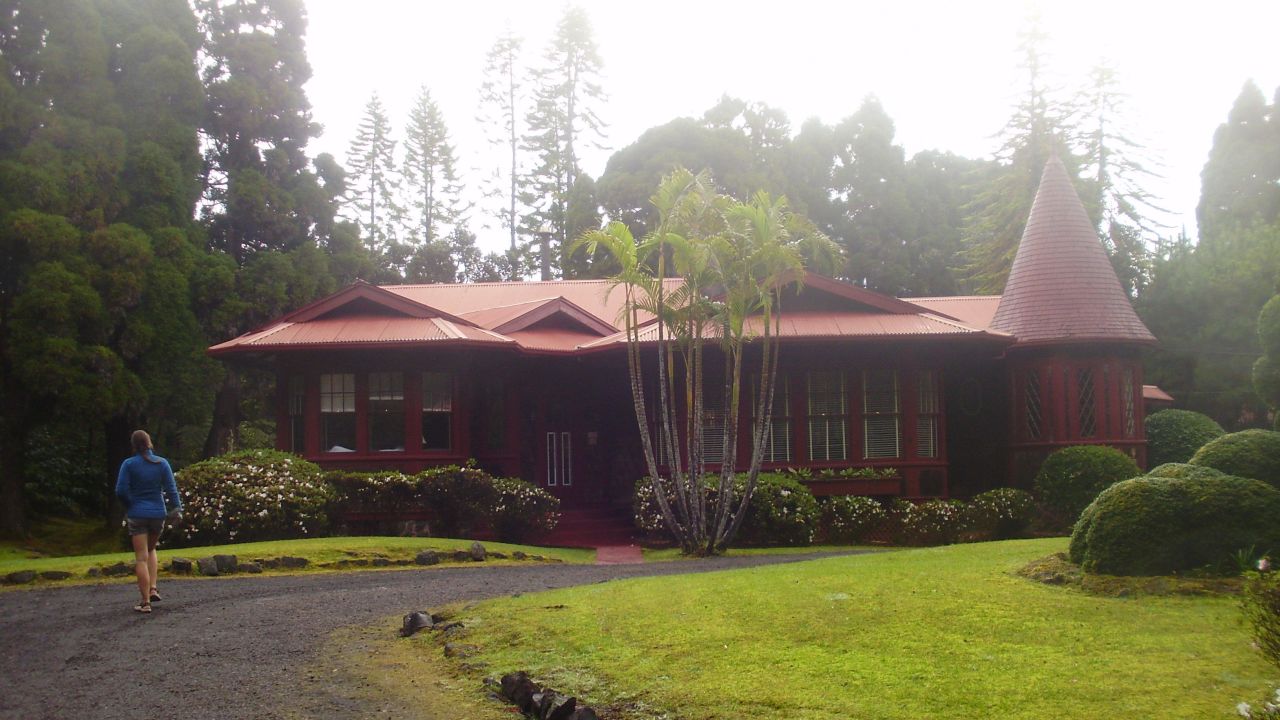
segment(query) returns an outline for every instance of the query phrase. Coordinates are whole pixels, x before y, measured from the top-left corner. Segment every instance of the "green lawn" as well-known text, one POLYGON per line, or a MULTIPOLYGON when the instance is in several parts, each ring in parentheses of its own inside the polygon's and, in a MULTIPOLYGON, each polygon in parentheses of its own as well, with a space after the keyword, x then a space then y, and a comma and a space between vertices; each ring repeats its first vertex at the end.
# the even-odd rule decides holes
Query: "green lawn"
MULTIPOLYGON (((896 550, 899 548, 880 546, 825 545, 812 545, 795 547, 766 547, 732 548, 724 554, 729 557, 761 555, 783 555, 812 554, 828 552, 847 552, 851 551, 880 552, 896 550)), ((642 554, 646 562, 659 562, 696 559, 681 554, 679 548, 647 548, 642 548, 642 554)))
MULTIPOLYGON (((495 600, 463 612, 471 643, 477 643, 490 674, 525 668, 537 679, 601 705, 636 699, 689 720, 765 717, 812 718, 1232 718, 1236 701, 1257 699, 1280 675, 1251 646, 1233 597, 1170 597, 1106 598, 1026 580, 1011 574, 1027 562, 1065 549, 1065 538, 965 545, 820 560, 803 563, 692 576, 639 579, 495 600)), ((433 643, 425 634, 411 642, 433 643)))
MULTIPOLYGON (((467 549, 473 541, 460 539, 368 536, 352 537, 331 537, 281 541, 274 541, 167 550, 162 548, 158 553, 162 568, 171 557, 199 558, 217 554, 234 554, 242 561, 257 558, 272 558, 285 555, 308 558, 310 564, 307 571, 320 570, 319 565, 344 560, 382 556, 392 560, 413 558, 418 552, 428 549, 446 550, 467 549)), ((31 558, 11 549, 0 553, 0 576, 19 570, 56 570, 69 571, 81 578, 90 567, 133 562, 133 552, 117 552, 89 555, 31 558)), ((533 547, 494 542, 483 542, 488 550, 510 554, 517 550, 571 563, 589 563, 594 561, 594 550, 533 547)))

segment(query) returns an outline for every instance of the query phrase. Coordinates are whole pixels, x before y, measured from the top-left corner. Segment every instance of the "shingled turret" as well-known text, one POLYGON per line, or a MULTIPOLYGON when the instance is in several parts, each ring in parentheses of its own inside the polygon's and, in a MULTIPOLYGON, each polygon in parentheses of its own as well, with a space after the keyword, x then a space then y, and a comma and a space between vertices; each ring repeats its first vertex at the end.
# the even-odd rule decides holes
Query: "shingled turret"
POLYGON ((1155 343, 1155 339, 1133 309, 1061 161, 1056 156, 1047 163, 1002 297, 990 328, 1015 335, 1018 347, 1086 343, 1155 343))

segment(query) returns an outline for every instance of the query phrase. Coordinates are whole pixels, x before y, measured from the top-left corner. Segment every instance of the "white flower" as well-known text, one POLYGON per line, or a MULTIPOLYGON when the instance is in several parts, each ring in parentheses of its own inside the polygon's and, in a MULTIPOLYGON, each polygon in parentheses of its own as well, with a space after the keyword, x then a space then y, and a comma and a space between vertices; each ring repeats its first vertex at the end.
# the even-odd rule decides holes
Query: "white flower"
POLYGON ((1237 713, 1243 718, 1247 719, 1252 717, 1251 706, 1246 702, 1239 702, 1236 707, 1237 713))

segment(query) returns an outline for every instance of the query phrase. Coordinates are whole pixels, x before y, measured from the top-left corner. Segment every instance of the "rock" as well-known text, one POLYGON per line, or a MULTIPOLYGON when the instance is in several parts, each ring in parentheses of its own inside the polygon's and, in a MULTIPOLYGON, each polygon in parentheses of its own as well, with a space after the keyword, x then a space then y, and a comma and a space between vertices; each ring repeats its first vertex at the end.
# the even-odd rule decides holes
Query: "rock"
POLYGON ((261 565, 255 562, 244 562, 242 563, 238 563, 236 567, 236 571, 239 572, 253 574, 259 574, 263 572, 263 569, 261 565))
POLYGON ((219 573, 224 574, 235 573, 238 563, 236 555, 228 555, 221 554, 212 556, 217 566, 219 573))
POLYGON ((115 564, 101 569, 104 575, 111 577, 122 576, 134 573, 134 565, 121 562, 115 564))
POLYGON ((216 560, 212 557, 205 557, 196 559, 196 565, 201 575, 206 576, 217 576, 221 574, 216 560))
POLYGON ((438 553, 433 550, 426 550, 416 554, 414 561, 416 564, 426 566, 438 564, 440 560, 438 553))
POLYGON ((507 559, 507 555, 504 553, 493 551, 488 551, 487 555, 489 558, 498 559, 507 559))
POLYGON ((276 569, 282 566, 279 558, 270 558, 268 559, 261 559, 257 561, 264 569, 276 569))
POLYGON ((309 561, 305 558, 288 556, 283 556, 279 558, 279 560, 282 566, 286 568, 294 569, 306 567, 309 561))
POLYGON ((479 646, 471 644, 451 643, 446 643, 444 647, 444 656, 448 658, 465 659, 473 656, 479 652, 479 646))
POLYGON ((413 564, 413 560, 405 559, 397 559, 391 561, 390 564, 396 566, 405 566, 413 564))
POLYGON ((420 611, 416 611, 408 613, 404 616, 402 625, 401 634, 402 637, 408 637, 414 634, 420 630, 433 627, 434 623, 430 614, 420 611))
POLYGON ((430 617, 435 624, 440 624, 446 621, 447 617, 442 614, 436 613, 431 613, 430 617))
POLYGON ((567 720, 572 714, 576 708, 576 698, 549 693, 552 697, 550 701, 545 703, 545 706, 540 715, 543 720, 567 720))
POLYGON ((502 693, 509 701, 523 711, 527 711, 532 705, 532 697, 536 694, 541 692, 541 687, 532 681, 526 672, 521 671, 504 675, 500 681, 502 693))
POLYGON ((102 572, 101 568, 97 567, 90 567, 86 572, 86 576, 96 578, 101 576, 102 572))
POLYGON ((36 577, 36 571, 18 571, 9 573, 5 577, 5 582, 9 584, 25 584, 34 581, 36 577))
POLYGON ((517 550, 512 553, 512 558, 516 560, 525 560, 529 556, 525 552, 517 550))
POLYGON ((63 580, 71 577, 71 573, 64 571, 44 571, 39 574, 42 579, 49 580, 63 580))
POLYGON ((436 629, 443 633, 448 634, 452 631, 455 632, 460 628, 464 627, 463 623, 454 621, 444 624, 437 625, 436 629))
POLYGON ((569 720, 600 720, 599 717, 591 707, 578 707, 569 718, 569 720))
POLYGON ((473 542, 470 547, 468 552, 472 561, 481 562, 485 560, 487 555, 486 550, 482 544, 478 542, 473 542))
POLYGON ((453 623, 441 630, 444 637, 452 639, 463 635, 467 632, 465 626, 461 623, 453 623))
POLYGON ((377 557, 372 560, 372 565, 375 567, 387 567, 391 565, 391 561, 387 558, 383 557, 377 557))
POLYGON ((471 559, 471 555, 469 551, 465 550, 455 550, 452 554, 452 559, 456 562, 466 562, 471 559))
POLYGON ((530 559, 536 562, 542 562, 546 559, 541 555, 535 554, 530 556, 530 559))
POLYGON ((194 568, 194 564, 192 560, 186 558, 176 557, 171 559, 169 566, 170 571, 176 574, 180 574, 187 575, 192 573, 194 568))

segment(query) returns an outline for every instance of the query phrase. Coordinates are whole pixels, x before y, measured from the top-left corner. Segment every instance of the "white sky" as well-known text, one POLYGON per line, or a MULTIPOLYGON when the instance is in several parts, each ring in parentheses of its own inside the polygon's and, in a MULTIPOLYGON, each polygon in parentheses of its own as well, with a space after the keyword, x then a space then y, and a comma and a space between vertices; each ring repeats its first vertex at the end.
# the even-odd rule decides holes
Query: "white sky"
MULTIPOLYGON (((896 125, 898 141, 909 155, 930 148, 972 157, 989 157, 1021 84, 1016 55, 1017 32, 1031 5, 1028 1, 793 0, 787 3, 711 0, 644 0, 624 3, 590 0, 578 3, 590 13, 609 99, 601 113, 608 125, 607 150, 583 155, 583 169, 598 179, 612 151, 630 145, 645 130, 683 116, 698 117, 725 94, 778 107, 788 114, 795 132, 809 116, 831 124, 855 112, 865 94, 875 93, 896 125)), ((1041 3, 1042 27, 1051 35, 1047 50, 1056 84, 1073 89, 1099 60, 1108 59, 1128 97, 1127 123, 1132 138, 1146 145, 1148 156, 1164 163, 1163 178, 1146 183, 1172 213, 1167 222, 1194 235, 1200 173, 1217 129, 1246 80, 1252 78, 1270 99, 1280 81, 1280 59, 1274 33, 1280 25, 1280 3, 1273 0, 1216 0, 1148 2, 1077 0, 1041 3)), ((470 2, 424 2, 412 0, 306 0, 309 16, 307 47, 314 74, 306 89, 324 134, 311 145, 311 153, 330 152, 342 161, 371 92, 378 91, 400 137, 411 102, 422 84, 429 88, 445 116, 467 184, 478 186, 482 170, 495 164, 475 120, 485 54, 507 25, 525 39, 524 53, 529 63, 540 59, 566 4, 560 0, 474 0, 470 2)), ((484 249, 503 249, 507 236, 501 229, 483 230, 479 209, 471 223, 484 249)))

